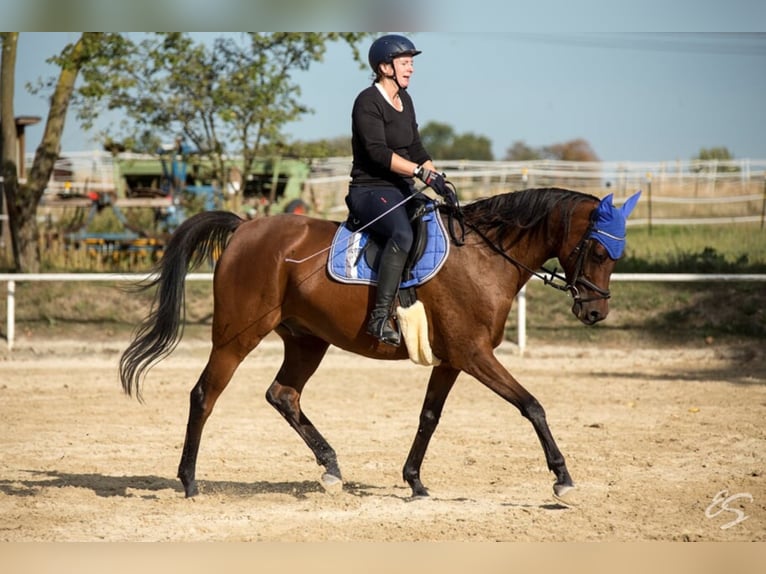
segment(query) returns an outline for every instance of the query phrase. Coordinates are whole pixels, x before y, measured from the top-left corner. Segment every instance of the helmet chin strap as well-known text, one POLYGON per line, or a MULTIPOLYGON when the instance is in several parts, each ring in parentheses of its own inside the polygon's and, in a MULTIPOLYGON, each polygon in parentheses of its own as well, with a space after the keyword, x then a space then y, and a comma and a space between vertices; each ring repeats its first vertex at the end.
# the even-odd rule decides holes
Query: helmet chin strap
POLYGON ((393 71, 393 75, 384 75, 384 78, 393 80, 397 86, 399 90, 406 90, 406 88, 402 87, 398 80, 393 62, 390 63, 393 71))

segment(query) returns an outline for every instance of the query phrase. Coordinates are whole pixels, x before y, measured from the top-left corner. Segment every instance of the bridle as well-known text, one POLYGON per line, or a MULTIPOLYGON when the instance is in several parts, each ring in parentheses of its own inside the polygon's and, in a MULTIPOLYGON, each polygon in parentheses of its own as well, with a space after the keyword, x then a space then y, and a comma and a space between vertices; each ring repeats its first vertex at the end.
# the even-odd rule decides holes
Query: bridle
POLYGON ((475 232, 496 252, 512 264, 518 266, 542 280, 544 284, 570 294, 576 304, 611 298, 610 289, 604 289, 596 285, 584 276, 584 268, 585 258, 594 240, 592 236, 594 229, 595 222, 592 216, 589 225, 582 238, 567 258, 568 261, 576 257, 573 275, 573 279, 569 280, 564 274, 559 273, 556 268, 551 270, 541 266, 543 273, 533 269, 509 255, 498 245, 472 223, 464 223, 475 232), (583 297, 578 285, 596 294, 588 298, 583 297))
POLYGON ((580 241, 570 255, 568 259, 577 256, 573 275, 575 280, 567 283, 565 277, 557 274, 555 268, 553 272, 544 268, 542 269, 551 274, 554 278, 563 279, 566 283, 565 285, 551 285, 559 289, 568 291, 571 295, 576 303, 584 303, 611 298, 610 290, 601 288, 585 277, 584 272, 584 264, 586 256, 594 240, 591 236, 592 231, 594 227, 594 222, 592 219, 588 228, 580 241), (584 287, 597 295, 586 298, 582 297, 577 285, 584 287))

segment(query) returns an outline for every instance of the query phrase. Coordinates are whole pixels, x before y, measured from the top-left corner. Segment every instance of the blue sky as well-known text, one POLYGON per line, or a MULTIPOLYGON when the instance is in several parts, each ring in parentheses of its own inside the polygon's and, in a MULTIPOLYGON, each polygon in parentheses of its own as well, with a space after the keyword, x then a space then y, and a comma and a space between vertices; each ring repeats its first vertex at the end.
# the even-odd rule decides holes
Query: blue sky
MULTIPOLYGON (((589 32, 488 32, 420 32, 409 35, 424 54, 418 56, 410 89, 421 126, 433 120, 451 125, 457 133, 469 132, 490 138, 496 159, 502 159, 508 147, 519 140, 536 147, 584 137, 603 161, 648 161, 690 159, 703 147, 725 146, 737 158, 766 159, 766 33, 589 32)), ((350 135, 350 108, 356 93, 370 83, 370 75, 353 61, 349 48, 341 43, 330 48, 325 61, 296 76, 302 87, 302 100, 316 112, 287 127, 292 139, 309 140, 350 135)), ((47 115, 46 100, 27 94, 24 83, 55 72, 44 61, 78 36, 77 32, 20 33, 16 77, 15 115, 47 115)), ((84 134, 70 113, 62 143, 63 151, 98 149, 90 134, 84 134)), ((42 124, 27 129, 27 151, 32 151, 40 141, 42 124)), ((727 30, 711 14, 707 30, 727 30)), ((706 2, 697 3, 704 18, 706 2)))

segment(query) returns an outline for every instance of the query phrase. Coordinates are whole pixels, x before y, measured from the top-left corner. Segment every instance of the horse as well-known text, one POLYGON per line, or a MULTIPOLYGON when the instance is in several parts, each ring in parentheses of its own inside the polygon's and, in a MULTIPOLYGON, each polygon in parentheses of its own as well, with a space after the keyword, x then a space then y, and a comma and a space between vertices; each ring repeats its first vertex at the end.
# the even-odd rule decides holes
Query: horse
MULTIPOLYGON (((120 358, 119 373, 124 392, 142 401, 141 386, 149 369, 172 352, 183 335, 185 274, 199 265, 214 260, 212 342, 209 358, 190 394, 188 421, 178 472, 186 497, 197 496, 196 463, 205 423, 238 366, 269 333, 276 332, 284 343, 283 361, 265 397, 307 445, 324 471, 320 480, 327 490, 343 485, 336 452, 308 418, 301 403, 301 393, 331 345, 350 353, 382 360, 407 360, 407 349, 382 343, 364 331, 374 298, 373 286, 344 284, 330 278, 327 271, 327 251, 341 222, 301 215, 282 214, 246 221, 231 211, 205 211, 186 219, 171 236, 162 257, 142 287, 156 289, 152 306, 120 358)), ((517 408, 531 423, 540 441, 548 469, 554 474, 553 497, 564 502, 573 496, 574 483, 548 425, 544 408, 497 359, 493 352, 503 340, 506 321, 517 293, 534 274, 573 296, 571 311, 583 323, 590 326, 608 317, 609 278, 624 246, 625 221, 638 198, 640 191, 618 208, 613 205, 611 194, 601 200, 593 195, 561 188, 535 188, 499 194, 458 207, 463 231, 461 241, 452 244, 447 260, 435 276, 417 288, 417 297, 425 309, 430 347, 435 356, 414 440, 401 473, 414 498, 429 496, 421 478, 421 466, 447 398, 460 372, 467 373, 517 408), (544 263, 557 259, 564 273, 544 269, 544 263)), ((455 206, 440 205, 439 218, 454 217, 455 206)))

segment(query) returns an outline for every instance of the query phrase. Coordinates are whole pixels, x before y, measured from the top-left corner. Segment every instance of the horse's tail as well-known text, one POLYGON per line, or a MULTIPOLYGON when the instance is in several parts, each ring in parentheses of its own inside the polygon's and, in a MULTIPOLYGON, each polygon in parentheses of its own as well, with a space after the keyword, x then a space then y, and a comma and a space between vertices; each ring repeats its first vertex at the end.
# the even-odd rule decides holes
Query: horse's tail
POLYGON ((147 371, 160 360, 168 356, 176 347, 182 336, 185 308, 184 302, 185 280, 187 272, 204 262, 220 255, 225 247, 231 234, 244 220, 232 212, 220 211, 210 211, 200 213, 184 221, 172 235, 165 249, 163 256, 154 269, 155 277, 140 285, 141 290, 158 286, 149 314, 135 331, 133 340, 120 358, 119 371, 122 386, 126 394, 131 395, 135 392, 137 399, 142 400, 139 385, 147 371))

